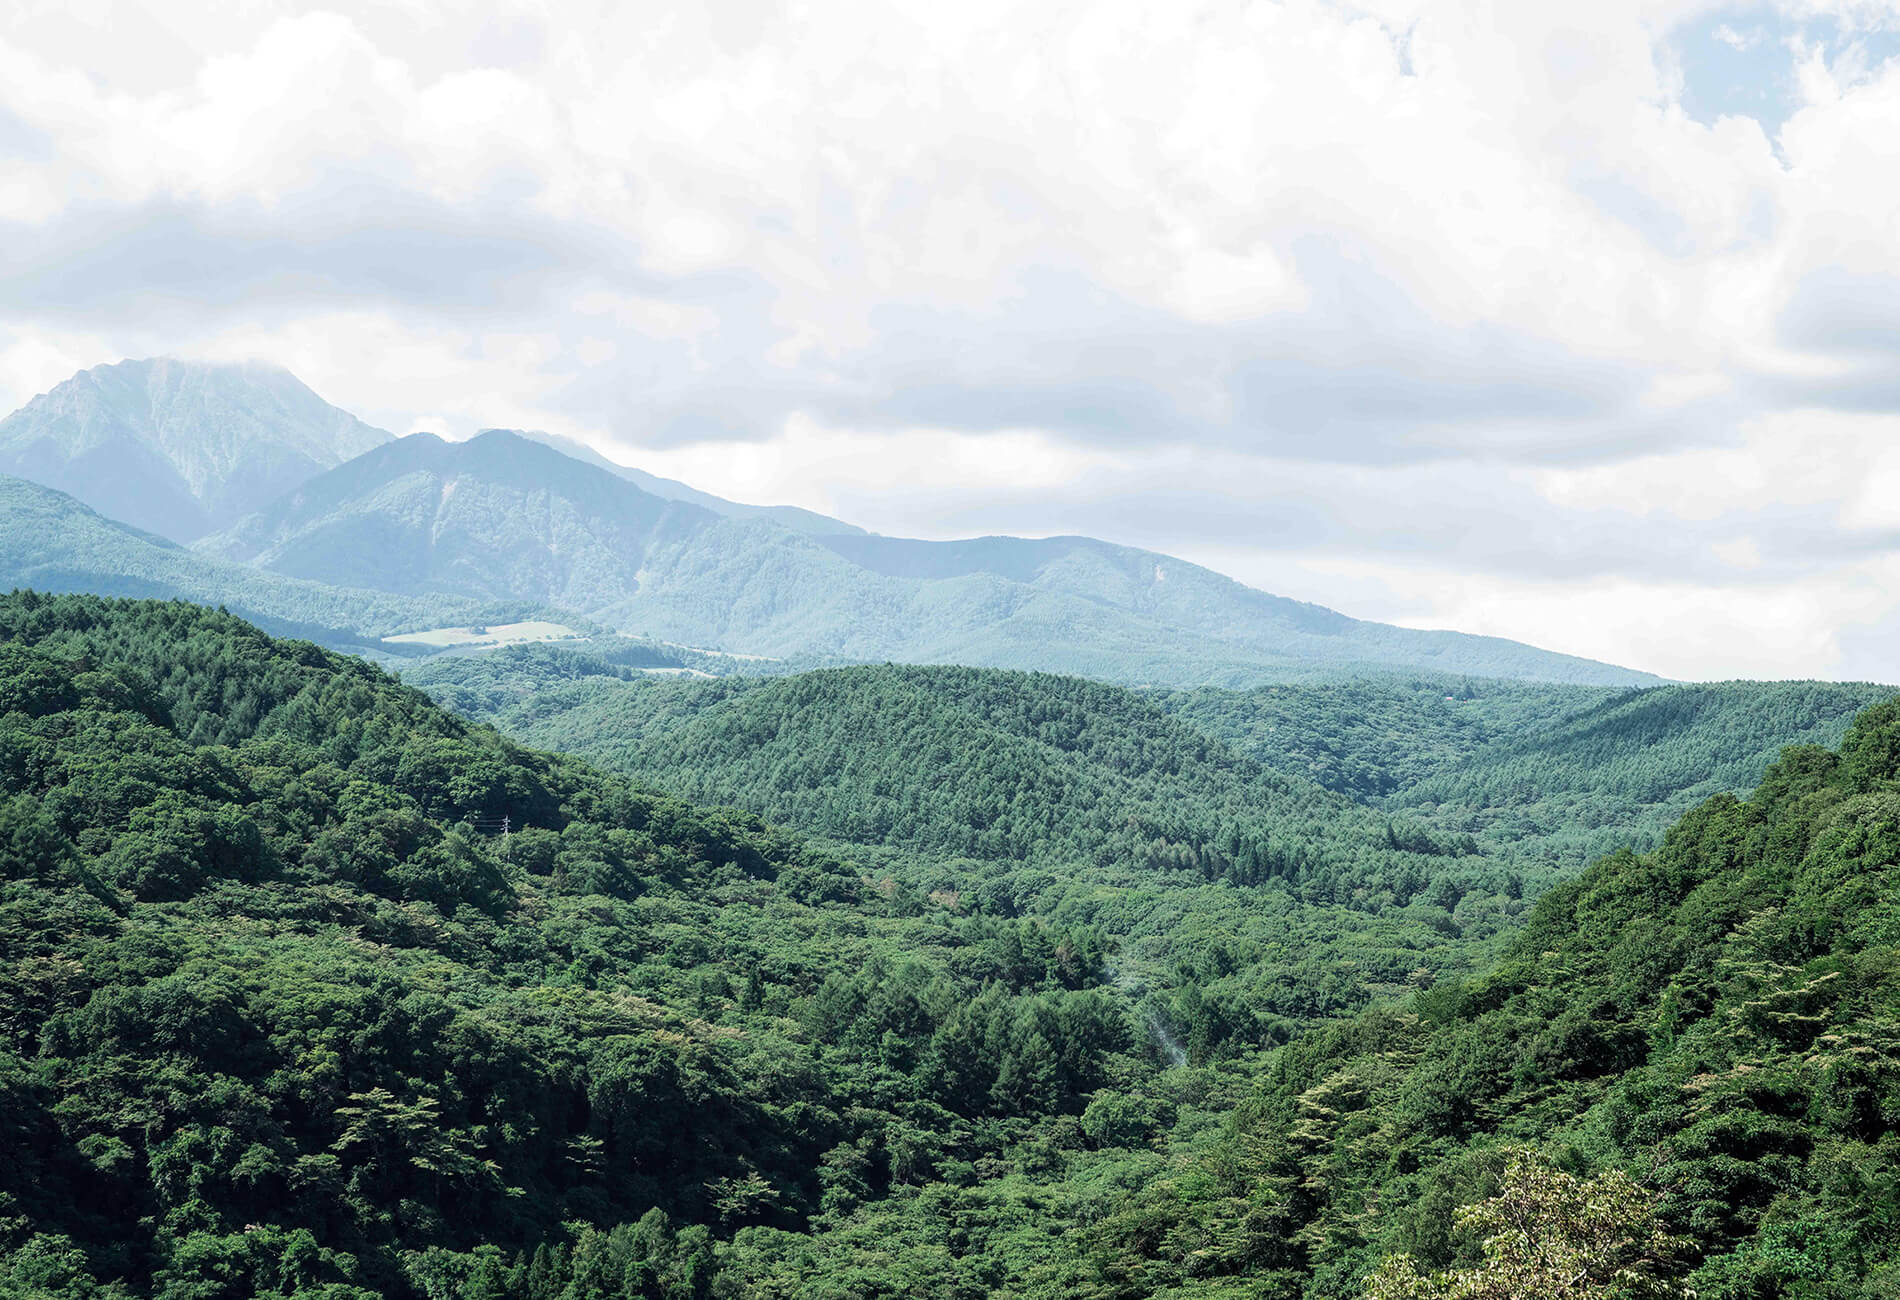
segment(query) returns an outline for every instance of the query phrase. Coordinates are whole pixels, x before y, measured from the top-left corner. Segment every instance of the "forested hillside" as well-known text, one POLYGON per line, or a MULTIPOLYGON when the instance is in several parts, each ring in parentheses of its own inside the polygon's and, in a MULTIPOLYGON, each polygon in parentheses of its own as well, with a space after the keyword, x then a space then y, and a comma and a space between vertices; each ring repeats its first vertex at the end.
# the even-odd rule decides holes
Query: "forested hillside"
POLYGON ((1746 793, 1787 744, 1837 745, 1856 712, 1893 696, 1893 687, 1867 683, 1745 682, 1676 685, 1627 690, 1519 683, 1473 678, 1383 676, 1338 682, 1267 687, 1245 692, 1157 693, 1158 704, 1275 769, 1296 773, 1446 835, 1469 834, 1525 863, 1569 870, 1620 846, 1651 847, 1685 810, 1715 793, 1746 793))
POLYGON ((1487 1194, 1514 1144, 1534 1143, 1573 1170, 1624 1169, 1648 1191, 1670 1229, 1686 1238, 1689 1280, 1702 1300, 1887 1297, 1900 1279, 1900 744, 1900 701, 1863 713, 1837 753, 1813 745, 1789 748, 1748 801, 1718 795, 1681 820, 1654 854, 1611 856, 1543 897, 1497 969, 1313 1034, 1273 1055, 1226 1137, 1091 1229, 1101 1295, 1140 1295, 1210 1278, 1205 1294, 1351 1296, 1384 1252, 1410 1252, 1426 1272, 1476 1255, 1474 1240, 1452 1231, 1451 1209, 1487 1194))
MULTIPOLYGON (((1892 694, 1891 687, 1831 683, 1735 683, 1620 690, 1466 678, 1386 676, 1235 691, 1137 692, 1066 677, 960 669, 868 667, 745 682, 621 680, 572 652, 530 648, 416 667, 408 675, 449 704, 541 746, 576 752, 696 799, 732 803, 834 840, 985 858, 1173 862, 1244 880, 1279 874, 1310 886, 1321 863, 1351 860, 1343 843, 1422 852, 1423 885, 1476 879, 1479 861, 1506 867, 1533 890, 1605 851, 1653 845, 1670 822, 1711 793, 1748 791, 1785 743, 1836 743, 1857 711, 1892 694)), ((1343 902, 1362 879, 1352 883, 1316 896, 1343 902)))
POLYGON ((1629 842, 1620 827, 1635 824, 1648 833, 1636 843, 1648 846, 1691 804, 1718 793, 1745 793, 1787 744, 1838 745, 1855 713, 1893 696, 1893 687, 1871 683, 1792 682, 1709 683, 1664 687, 1612 696, 1530 734, 1503 734, 1469 758, 1415 782, 1389 799, 1385 805, 1503 841, 1535 840, 1574 864, 1629 842))
POLYGON ((717 681, 626 677, 602 661, 570 650, 536 647, 424 664, 404 671, 449 702, 534 743, 575 751, 691 799, 736 804, 818 835, 920 891, 1009 915, 1035 915, 1099 927, 1121 943, 1120 976, 1149 990, 1149 1012, 1170 1026, 1196 1061, 1271 1042, 1291 1025, 1342 1012, 1415 979, 1464 970, 1524 905, 1525 879, 1463 837, 1442 838, 1265 767, 1169 717, 1142 695, 1083 679, 971 669, 889 666, 717 681))
POLYGON ((301 636, 335 646, 389 650, 378 643, 383 636, 444 626, 508 622, 534 615, 540 607, 516 601, 484 601, 453 595, 396 596, 382 591, 343 588, 285 576, 205 556, 100 515, 71 496, 25 480, 0 476, 0 524, 7 542, 0 550, 0 588, 180 599, 228 607, 282 635, 301 636))
MULTIPOLYGON (((15 595, 0 601, 0 1125, 0 1293, 57 1296, 435 1295, 462 1300, 608 1300, 615 1297, 1349 1297, 1388 1255, 1383 1295, 1428 1295, 1404 1279, 1477 1258, 1452 1209, 1524 1187, 1523 1145, 1588 1179, 1621 1169, 1632 1222, 1653 1207, 1683 1252, 1655 1262, 1717 1299, 1886 1295, 1900 1215, 1900 960, 1900 703, 1866 712, 1841 750, 1792 748, 1746 803, 1723 795, 1694 810, 1652 855, 1615 855, 1542 895, 1494 967, 1470 900, 1397 902, 1391 888, 1423 856, 1394 845, 1367 856, 1339 902, 1280 877, 1251 886, 1108 856, 1067 870, 882 851, 859 863, 733 811, 709 811, 460 721, 377 669, 192 606, 15 595)), ((1067 755, 1165 803, 1184 786, 1254 769, 1205 736, 1197 754, 1151 701, 1097 700, 1086 682, 1025 694, 991 673, 937 697, 985 702, 999 764, 1067 755)), ((914 694, 919 726, 940 722, 918 670, 878 669, 853 686, 874 700, 914 694)), ((773 680, 721 698, 798 703, 773 680)))
MULTIPOLYGON (((1298 778, 1274 772, 1173 718, 1136 693, 1079 678, 950 667, 881 666, 733 680, 621 680, 586 674, 585 661, 551 651, 530 650, 411 670, 419 684, 445 683, 445 699, 475 706, 498 698, 494 674, 533 675, 528 695, 493 715, 529 743, 580 753, 695 800, 735 804, 832 839, 944 856, 1185 869, 1248 884, 1271 878, 1316 879, 1330 862, 1346 870, 1367 853, 1392 850, 1384 819, 1298 778), (472 684, 492 681, 481 700, 471 698, 472 684)), ((1421 845, 1427 857, 1457 856, 1455 849, 1421 845)))
POLYGON ((1434 674, 1384 674, 1315 682, 1265 686, 1244 690, 1155 691, 1151 696, 1160 707, 1265 764, 1370 804, 1459 766, 1504 739, 1526 740, 1571 714, 1618 695, 1628 688, 1577 686, 1434 674))
MULTIPOLYGON (((232 617, 188 606, 15 595, 0 602, 0 763, 4 897, 0 904, 1 1292, 82 1297, 106 1283, 169 1296, 286 1294, 579 1295, 703 1296, 721 1267, 714 1241, 751 1224, 793 1231, 904 1186, 962 1185, 1060 1115, 1073 1133, 1092 1104, 1150 1074, 1120 1001, 1097 987, 1105 957, 1093 932, 961 914, 876 888, 834 860, 741 814, 701 810, 462 723, 372 667, 295 642, 273 642, 232 617)), ((1102 1126, 1114 1142, 1143 1143, 1147 1125, 1102 1126)))

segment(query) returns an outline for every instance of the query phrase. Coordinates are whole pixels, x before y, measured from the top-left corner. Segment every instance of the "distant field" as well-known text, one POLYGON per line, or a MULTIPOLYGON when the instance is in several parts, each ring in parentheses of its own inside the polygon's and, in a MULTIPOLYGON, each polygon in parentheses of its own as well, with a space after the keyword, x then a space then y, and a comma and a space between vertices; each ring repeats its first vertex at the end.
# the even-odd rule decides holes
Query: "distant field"
POLYGON ((387 642, 421 645, 440 649, 511 645, 579 638, 580 633, 564 625, 546 621, 526 621, 517 623, 480 626, 443 628, 388 637, 387 642))
MULTIPOLYGON (((659 644, 668 645, 697 654, 729 659, 736 661, 780 663, 785 661, 779 657, 751 654, 745 654, 677 643, 660 641, 659 644)), ((622 632, 621 636, 638 639, 638 633, 622 632)))

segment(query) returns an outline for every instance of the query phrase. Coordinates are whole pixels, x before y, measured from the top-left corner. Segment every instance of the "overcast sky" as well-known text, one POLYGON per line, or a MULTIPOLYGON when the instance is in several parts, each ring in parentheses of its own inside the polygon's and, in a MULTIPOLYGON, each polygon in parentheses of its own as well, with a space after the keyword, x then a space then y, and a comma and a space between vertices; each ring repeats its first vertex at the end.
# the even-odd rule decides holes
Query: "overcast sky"
POLYGON ((0 9, 0 404, 9 409, 83 367, 128 356, 260 357, 286 364, 327 398, 397 432, 534 426, 584 438, 612 456, 741 500, 800 503, 891 534, 1085 533, 1175 553, 1272 591, 1390 622, 1488 632, 1676 676, 1900 677, 1900 0, 1734 7, 1608 0, 1586 4, 1059 2, 559 4, 153 5, 15 0, 0 9))

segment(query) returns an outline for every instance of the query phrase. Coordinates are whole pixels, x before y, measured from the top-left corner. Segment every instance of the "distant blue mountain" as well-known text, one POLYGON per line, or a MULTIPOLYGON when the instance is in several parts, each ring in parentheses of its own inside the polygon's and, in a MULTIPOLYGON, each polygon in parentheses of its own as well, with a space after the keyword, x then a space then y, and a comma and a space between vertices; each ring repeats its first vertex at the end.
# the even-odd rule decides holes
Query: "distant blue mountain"
POLYGON ((460 444, 418 434, 380 447, 313 479, 223 533, 200 542, 200 551, 299 578, 395 593, 543 603, 627 630, 675 641, 761 655, 864 661, 945 662, 1072 672, 1132 683, 1233 685, 1380 668, 1420 669, 1524 679, 1601 684, 1653 683, 1653 676, 1499 639, 1376 624, 1259 591, 1170 556, 1081 537, 930 542, 812 528, 814 515, 791 527, 765 512, 712 508, 650 492, 622 468, 589 463, 525 435, 492 429, 460 444))

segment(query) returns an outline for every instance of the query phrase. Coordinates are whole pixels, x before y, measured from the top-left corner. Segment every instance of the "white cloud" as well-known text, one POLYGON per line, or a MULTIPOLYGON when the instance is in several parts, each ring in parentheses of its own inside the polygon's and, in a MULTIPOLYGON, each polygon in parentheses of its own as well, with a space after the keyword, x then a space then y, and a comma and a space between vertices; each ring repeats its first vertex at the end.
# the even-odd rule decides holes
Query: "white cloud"
POLYGON ((1832 633, 1881 604, 1869 558, 1896 517, 1900 274, 1900 63, 1877 58, 1875 5, 1833 6, 1838 40, 1809 33, 1828 7, 1802 0, 1777 17, 1682 0, 1495 7, 1450 0, 965 3, 563 5, 179 4, 123 13, 27 0, 0 17, 0 222, 15 258, 1 267, 0 392, 18 402, 85 363, 163 351, 279 359, 332 399, 396 430, 527 424, 639 451, 643 465, 742 498, 806 503, 894 532, 1090 530, 1208 558, 1269 588, 1371 613, 1493 630, 1679 673, 1756 654, 1762 672, 1865 653, 1832 633), (1786 124, 1685 111, 1677 34, 1693 21, 1705 42, 1775 69, 1800 98, 1786 124))
POLYGON ((1882 665, 1844 654, 1841 632, 1891 613, 1895 603, 1877 592, 1886 566, 1859 566, 1820 584, 1808 582, 1726 588, 1660 581, 1608 580, 1541 582, 1483 579, 1455 571, 1386 568, 1361 562, 1313 563, 1308 572, 1353 582, 1361 591, 1364 612, 1410 627, 1443 628, 1534 641, 1549 648, 1685 679, 1780 677, 1855 679, 1893 675, 1882 665))

